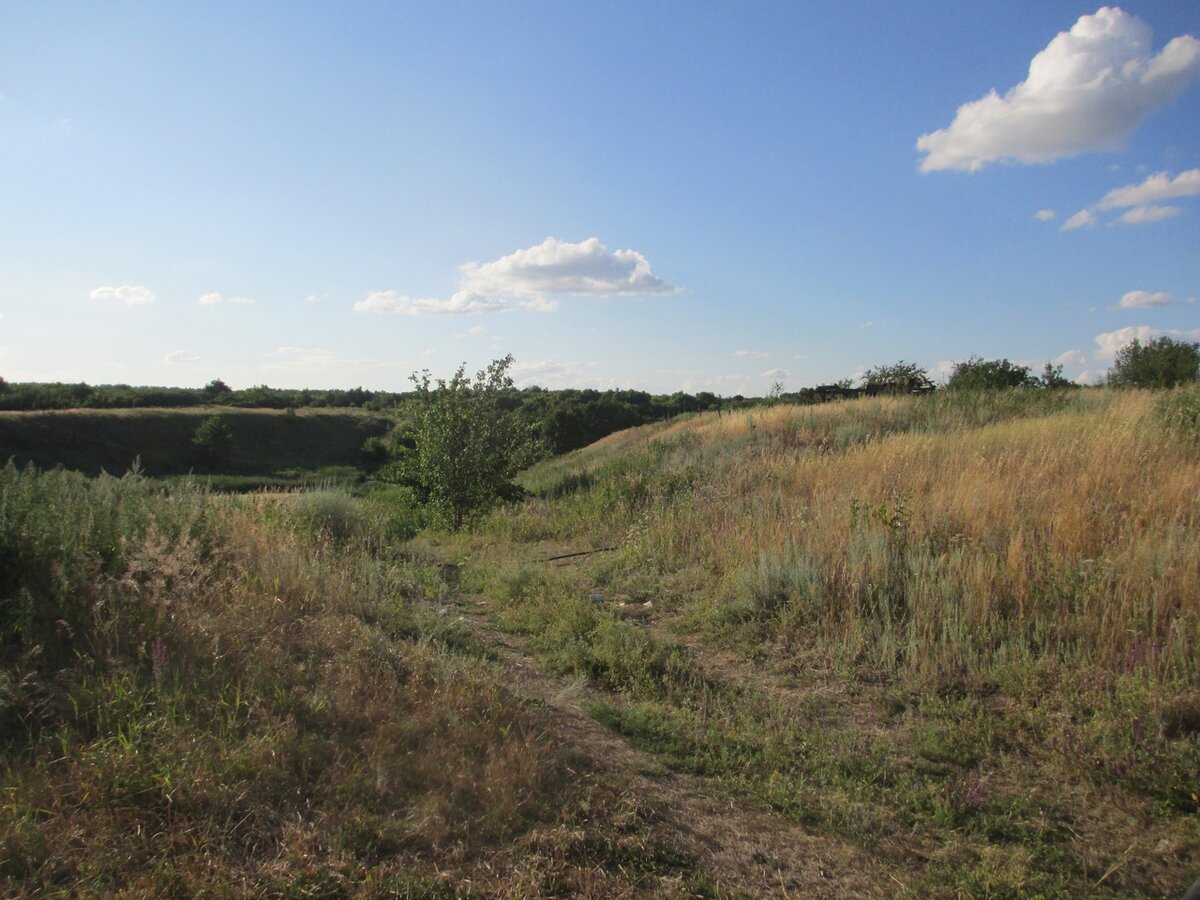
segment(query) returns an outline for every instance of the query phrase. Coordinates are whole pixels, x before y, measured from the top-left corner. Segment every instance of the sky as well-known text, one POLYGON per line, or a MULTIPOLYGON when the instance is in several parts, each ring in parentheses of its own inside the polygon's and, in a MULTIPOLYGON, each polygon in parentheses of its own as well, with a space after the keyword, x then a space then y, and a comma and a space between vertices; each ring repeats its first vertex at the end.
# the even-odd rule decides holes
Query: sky
POLYGON ((752 3, 264 3, 12 2, 0 3, 0 375, 7 380, 200 386, 217 377, 234 386, 408 389, 415 370, 443 377, 512 353, 517 384, 756 395, 858 377, 868 367, 906 359, 942 378, 967 357, 1006 358, 1039 371, 1050 360, 1084 383, 1100 379, 1119 347, 1136 337, 1200 338, 1200 1, 1134 0, 1116 8, 1062 0, 752 3))

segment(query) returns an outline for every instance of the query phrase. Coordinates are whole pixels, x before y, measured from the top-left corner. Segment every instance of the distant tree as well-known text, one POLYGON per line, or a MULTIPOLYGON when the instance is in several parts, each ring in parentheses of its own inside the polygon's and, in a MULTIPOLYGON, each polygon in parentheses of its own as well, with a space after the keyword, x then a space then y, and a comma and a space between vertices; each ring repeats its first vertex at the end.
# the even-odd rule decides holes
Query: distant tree
POLYGON ((863 377, 863 387, 869 393, 908 393, 928 383, 927 369, 916 364, 901 360, 894 364, 877 366, 867 370, 863 377))
POLYGON ((1063 376, 1063 365, 1059 364, 1055 365, 1048 361, 1044 366, 1040 381, 1041 386, 1047 389, 1070 388, 1077 388, 1078 385, 1063 376))
POLYGON ((456 530, 515 490, 510 479, 537 457, 537 444, 529 424, 519 417, 505 412, 501 404, 502 395, 514 387, 508 371, 514 360, 510 355, 493 362, 472 380, 466 375, 464 363, 449 381, 432 379, 428 371, 413 374, 417 403, 412 426, 416 441, 416 471, 435 515, 456 530))
POLYGON ((227 464, 231 456, 234 442, 232 428, 219 416, 211 416, 203 421, 197 429, 193 437, 192 442, 200 462, 205 467, 211 470, 227 464))
POLYGON ((968 360, 956 363, 946 385, 948 390, 992 390, 1036 385, 1038 381, 1031 373, 1029 367, 1015 364, 1006 359, 986 360, 973 355, 968 360))
POLYGON ((216 403, 228 399, 233 392, 232 390, 226 383, 219 379, 214 379, 205 385, 201 392, 205 401, 209 403, 216 403))
POLYGON ((1114 363, 1107 376, 1108 383, 1114 385, 1153 388, 1166 388, 1200 379, 1200 344, 1180 341, 1164 336, 1144 343, 1136 338, 1118 350, 1114 363))

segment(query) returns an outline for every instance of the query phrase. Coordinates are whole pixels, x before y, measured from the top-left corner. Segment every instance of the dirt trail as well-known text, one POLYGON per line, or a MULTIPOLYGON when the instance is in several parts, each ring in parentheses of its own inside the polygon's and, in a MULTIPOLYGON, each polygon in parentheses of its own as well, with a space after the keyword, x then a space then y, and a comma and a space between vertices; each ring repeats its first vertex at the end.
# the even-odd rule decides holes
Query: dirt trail
POLYGON ((568 683, 539 669, 517 637, 498 631, 485 613, 486 601, 476 596, 452 592, 444 600, 496 652, 503 668, 506 685, 518 695, 545 703, 549 725, 562 740, 586 755, 600 774, 610 774, 660 809, 668 843, 700 862, 706 874, 729 890, 753 896, 820 898, 894 896, 906 893, 901 883, 892 878, 863 849, 835 837, 812 833, 774 813, 744 805, 712 779, 666 771, 655 756, 637 749, 589 717, 582 706, 603 694, 578 682, 568 683))

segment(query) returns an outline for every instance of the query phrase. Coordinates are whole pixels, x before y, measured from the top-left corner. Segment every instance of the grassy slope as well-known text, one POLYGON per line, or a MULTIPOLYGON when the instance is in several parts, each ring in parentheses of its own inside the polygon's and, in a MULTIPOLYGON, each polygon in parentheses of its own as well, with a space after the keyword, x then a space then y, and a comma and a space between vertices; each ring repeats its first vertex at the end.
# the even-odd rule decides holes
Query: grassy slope
POLYGON ((602 720, 680 769, 715 777, 745 796, 816 828, 837 832, 882 855, 911 891, 936 895, 1177 896, 1200 871, 1200 471, 1194 445, 1164 433, 1151 393, 1091 392, 887 399, 699 417, 629 431, 530 471, 525 482, 541 496, 491 517, 481 538, 463 546, 474 562, 474 579, 504 626, 523 635, 552 669, 586 675, 613 693, 594 713, 602 720), (621 549, 553 567, 539 561, 557 552, 612 545, 621 549))
POLYGON ((437 568, 381 550, 372 503, 333 492, 250 497, 215 496, 185 485, 167 489, 139 477, 88 479, 69 471, 42 473, 0 468, 0 894, 16 896, 621 896, 703 887, 686 860, 659 848, 643 801, 591 776, 588 763, 553 741, 541 716, 500 685, 495 665, 455 620, 437 615, 425 592, 439 588, 437 568))
POLYGON ((182 474, 203 468, 191 441, 201 421, 218 414, 233 430, 233 451, 228 463, 221 466, 222 473, 242 475, 270 475, 291 470, 309 471, 329 466, 361 466, 364 439, 386 433, 391 423, 382 415, 346 410, 299 410, 293 417, 280 410, 199 409, 79 410, 48 412, 0 412, 0 463, 12 457, 18 466, 31 462, 46 469, 59 465, 91 474, 125 472, 138 456, 145 473, 155 476, 182 474))

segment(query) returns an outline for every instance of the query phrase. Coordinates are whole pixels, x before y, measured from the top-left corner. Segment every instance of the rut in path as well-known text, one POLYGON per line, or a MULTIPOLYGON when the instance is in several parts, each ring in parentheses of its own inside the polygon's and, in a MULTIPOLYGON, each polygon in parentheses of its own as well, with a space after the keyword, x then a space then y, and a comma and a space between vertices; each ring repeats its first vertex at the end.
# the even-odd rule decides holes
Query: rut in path
POLYGON ((716 781, 699 776, 665 771, 655 756, 637 749, 592 719, 583 709, 584 702, 602 697, 601 692, 542 672, 526 652, 521 639, 498 631, 481 610, 487 604, 482 598, 452 591, 444 599, 481 640, 485 641, 498 655, 507 687, 518 696, 533 699, 544 705, 549 726, 557 738, 588 757, 599 776, 610 776, 655 805, 661 812, 661 827, 669 830, 662 837, 682 852, 698 861, 706 874, 725 889, 754 896, 807 897, 858 897, 893 896, 905 892, 901 883, 881 870, 880 865, 859 847, 835 837, 812 833, 772 812, 750 807, 733 797, 716 781))

